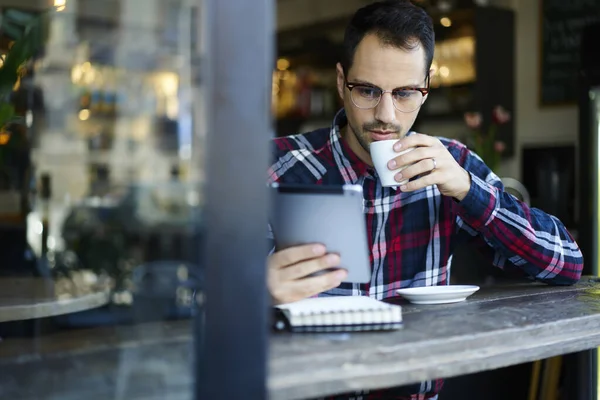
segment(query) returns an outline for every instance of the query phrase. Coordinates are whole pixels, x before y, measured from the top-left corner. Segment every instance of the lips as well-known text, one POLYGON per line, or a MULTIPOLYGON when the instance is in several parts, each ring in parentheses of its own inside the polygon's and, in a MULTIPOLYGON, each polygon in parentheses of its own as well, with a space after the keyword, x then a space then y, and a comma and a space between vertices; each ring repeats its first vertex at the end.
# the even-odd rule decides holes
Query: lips
POLYGON ((370 135, 373 140, 376 141, 387 140, 394 139, 395 137, 396 132, 390 131, 370 131, 370 135))

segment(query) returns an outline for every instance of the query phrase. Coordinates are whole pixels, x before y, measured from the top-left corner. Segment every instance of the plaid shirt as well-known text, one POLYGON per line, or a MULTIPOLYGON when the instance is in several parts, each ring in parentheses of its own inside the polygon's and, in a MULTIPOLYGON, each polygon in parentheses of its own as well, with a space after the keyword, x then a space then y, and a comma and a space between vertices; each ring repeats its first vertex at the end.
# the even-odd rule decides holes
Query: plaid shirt
MULTIPOLYGON (((503 190, 502 182, 477 155, 457 141, 439 138, 459 164, 471 175, 472 184, 467 196, 460 202, 442 195, 435 185, 409 193, 381 186, 376 171, 358 158, 340 137, 340 129, 348 122, 342 109, 336 116, 331 128, 320 129, 304 134, 273 139, 274 161, 268 171, 268 182, 327 185, 360 184, 364 192, 363 208, 370 242, 371 280, 368 284, 344 284, 320 295, 363 295, 381 299, 394 296, 397 289, 408 287, 442 285, 448 285, 453 249, 464 240, 474 241, 490 258, 494 265, 500 268, 517 268, 532 279, 553 284, 574 284, 580 277, 583 266, 583 257, 573 238, 558 219, 538 209, 531 208, 503 190)), ((438 380, 382 392, 354 396, 358 399, 378 399, 429 398, 439 392, 443 382, 438 380)))

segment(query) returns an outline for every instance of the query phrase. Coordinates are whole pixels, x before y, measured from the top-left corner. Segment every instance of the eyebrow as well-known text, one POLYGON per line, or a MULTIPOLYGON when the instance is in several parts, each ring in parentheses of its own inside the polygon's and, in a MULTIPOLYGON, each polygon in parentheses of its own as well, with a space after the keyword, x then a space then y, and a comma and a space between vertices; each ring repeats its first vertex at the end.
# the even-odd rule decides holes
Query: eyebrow
MULTIPOLYGON (((358 83, 374 87, 381 88, 380 87, 372 83, 365 80, 363 80, 359 78, 354 78, 356 79, 348 80, 348 82, 358 83)), ((402 88, 419 88, 423 86, 420 84, 407 84, 405 85, 397 86, 393 89, 402 88)))

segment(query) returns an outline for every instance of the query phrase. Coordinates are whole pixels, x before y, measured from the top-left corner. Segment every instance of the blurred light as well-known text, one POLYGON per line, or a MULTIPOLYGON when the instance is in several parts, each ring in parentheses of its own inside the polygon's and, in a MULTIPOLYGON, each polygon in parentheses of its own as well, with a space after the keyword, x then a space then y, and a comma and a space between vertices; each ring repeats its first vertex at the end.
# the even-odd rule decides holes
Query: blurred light
POLYGON ((184 265, 180 265, 177 269, 177 276, 180 281, 187 281, 188 279, 188 270, 186 266, 184 265))
POLYGON ((441 66, 439 71, 441 76, 445 78, 446 78, 450 75, 450 71, 448 67, 444 66, 441 66))
POLYGON ((113 295, 113 301, 116 305, 117 304, 129 305, 133 303, 133 297, 130 291, 123 291, 121 292, 115 292, 113 295))
POLYGON ((55 249, 56 245, 56 241, 54 237, 50 236, 47 239, 47 243, 48 249, 53 250, 55 249))
POLYGON ((194 207, 198 206, 200 203, 200 197, 198 192, 196 191, 190 191, 187 195, 187 202, 189 206, 194 207))
POLYGON ((29 128, 30 127, 32 126, 33 118, 33 114, 31 110, 27 110, 26 113, 26 118, 25 116, 26 124, 29 128))
POLYGON ((444 17, 440 19, 440 21, 441 25, 445 27, 449 27, 453 24, 452 23, 451 19, 447 17, 444 17))
POLYGON ((63 11, 66 7, 66 0, 54 0, 54 7, 56 7, 56 11, 58 12, 63 11))
POLYGON ((37 221, 35 225, 35 226, 34 230, 36 234, 41 235, 43 232, 43 226, 42 222, 38 221, 37 221))
POLYGON ((133 297, 131 293, 132 292, 126 291, 122 293, 122 299, 123 303, 129 305, 133 303, 133 297))
POLYGON ((72 68, 71 75, 71 79, 73 83, 77 83, 80 81, 81 81, 83 74, 83 69, 81 66, 77 65, 76 65, 72 68))
POLYGON ((95 273, 91 271, 83 271, 82 274, 83 282, 88 285, 93 285, 98 283, 98 275, 95 273))
POLYGON ((437 7, 441 12, 446 13, 450 11, 452 7, 452 5, 450 1, 448 0, 438 0, 437 5, 437 7))
POLYGON ((176 96, 178 88, 179 82, 178 76, 173 73, 161 73, 157 78, 157 82, 160 86, 164 95, 168 96, 176 96))
POLYGON ((184 160, 188 160, 190 159, 192 154, 192 150, 191 145, 187 144, 183 145, 181 145, 179 149, 179 157, 184 160))
POLYGON ((10 134, 5 132, 0 132, 0 145, 4 145, 7 144, 10 138, 10 134))
POLYGON ((167 117, 173 120, 176 120, 179 113, 179 103, 177 97, 172 96, 172 97, 167 98, 166 105, 166 113, 167 117))
POLYGON ((292 74, 288 71, 283 71, 282 73, 281 71, 280 78, 282 80, 288 80, 291 76, 292 74))
MULTIPOLYGON (((93 68, 88 70, 82 69, 84 71, 83 76, 83 80, 84 84, 89 85, 93 84, 97 76, 96 72, 93 68)), ((100 82, 97 83, 100 84, 100 82)))
POLYGON ((81 109, 79 113, 79 119, 83 121, 88 120, 90 116, 90 111, 87 109, 81 109))
POLYGON ((286 70, 290 67, 290 63, 287 59, 283 58, 279 58, 277 62, 277 69, 281 71, 286 70))

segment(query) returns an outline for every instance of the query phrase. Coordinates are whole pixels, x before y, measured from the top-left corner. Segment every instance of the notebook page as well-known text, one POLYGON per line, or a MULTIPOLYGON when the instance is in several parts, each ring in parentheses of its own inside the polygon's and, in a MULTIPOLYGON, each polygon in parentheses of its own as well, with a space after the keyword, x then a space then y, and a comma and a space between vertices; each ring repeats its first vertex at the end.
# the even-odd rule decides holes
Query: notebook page
POLYGON ((343 312, 359 310, 385 310, 395 307, 367 296, 337 296, 331 297, 310 298, 291 303, 275 306, 280 309, 286 310, 293 315, 306 314, 312 314, 338 312, 343 312))

